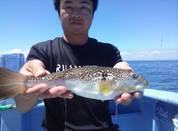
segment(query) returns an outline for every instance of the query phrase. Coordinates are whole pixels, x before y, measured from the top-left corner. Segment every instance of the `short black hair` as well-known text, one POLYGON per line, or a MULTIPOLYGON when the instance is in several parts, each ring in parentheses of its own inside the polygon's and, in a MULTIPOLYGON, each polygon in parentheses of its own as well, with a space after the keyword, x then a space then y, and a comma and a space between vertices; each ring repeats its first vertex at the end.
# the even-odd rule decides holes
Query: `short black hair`
MULTIPOLYGON (((56 11, 60 12, 60 8, 59 10, 60 4, 60 0, 54 0, 54 4, 55 8, 56 11)), ((93 15, 96 10, 98 5, 98 0, 91 0, 93 4, 93 15)))

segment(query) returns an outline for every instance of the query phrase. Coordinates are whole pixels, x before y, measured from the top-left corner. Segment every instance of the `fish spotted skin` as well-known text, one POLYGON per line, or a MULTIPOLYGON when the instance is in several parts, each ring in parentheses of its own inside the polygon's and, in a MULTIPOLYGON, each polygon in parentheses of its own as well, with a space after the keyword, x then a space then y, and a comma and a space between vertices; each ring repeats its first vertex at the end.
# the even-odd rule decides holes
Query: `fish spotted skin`
POLYGON ((0 77, 5 76, 6 78, 0 79, 0 92, 2 92, 0 95, 0 99, 2 98, 13 97, 16 95, 21 94, 28 88, 32 87, 37 84, 44 83, 45 83, 50 87, 59 85, 64 86, 69 90, 78 95, 83 97, 100 100, 104 100, 115 99, 113 98, 125 92, 143 91, 144 89, 148 84, 148 82, 140 75, 135 74, 128 71, 115 68, 106 67, 92 66, 85 66, 83 67, 73 68, 67 69, 61 72, 52 73, 43 77, 33 78, 35 77, 29 77, 4 69, 0 68, 0 77))

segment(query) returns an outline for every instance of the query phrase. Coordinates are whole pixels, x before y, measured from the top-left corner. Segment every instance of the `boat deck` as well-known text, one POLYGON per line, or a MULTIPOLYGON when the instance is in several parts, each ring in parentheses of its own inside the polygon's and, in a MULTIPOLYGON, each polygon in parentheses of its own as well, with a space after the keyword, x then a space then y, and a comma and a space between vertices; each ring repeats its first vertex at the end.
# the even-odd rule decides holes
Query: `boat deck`
MULTIPOLYGON (((144 92, 144 96, 143 98, 139 100, 135 100, 128 106, 118 105, 117 110, 117 116, 116 113, 116 106, 114 102, 112 100, 110 103, 110 110, 112 117, 113 122, 119 125, 122 131, 174 131, 174 125, 172 120, 178 112, 178 93, 169 92, 165 91, 161 91, 149 89, 148 89, 144 92)), ((0 126, 0 131, 44 131, 41 127, 41 123, 43 116, 44 111, 44 107, 43 103, 40 103, 31 111, 27 113, 21 113, 16 110, 17 109, 13 109, 2 111, 1 110, 0 115, 1 119, 0 122, 1 128, 0 126)))

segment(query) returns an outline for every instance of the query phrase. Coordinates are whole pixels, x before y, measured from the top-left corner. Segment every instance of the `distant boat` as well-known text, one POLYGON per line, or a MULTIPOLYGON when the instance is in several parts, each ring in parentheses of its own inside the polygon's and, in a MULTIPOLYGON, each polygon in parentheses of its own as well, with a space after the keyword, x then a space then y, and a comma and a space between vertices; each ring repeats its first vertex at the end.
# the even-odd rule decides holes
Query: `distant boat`
MULTIPOLYGON (((178 130, 175 126, 178 122, 178 117, 177 119, 175 118, 178 113, 178 93, 171 92, 165 91, 161 91, 153 89, 146 89, 144 93, 144 97, 143 98, 139 100, 135 100, 128 106, 118 105, 118 115, 114 114, 116 113, 116 106, 115 104, 112 100, 110 104, 110 109, 112 117, 112 119, 114 123, 119 125, 122 131, 178 131, 178 130)), ((12 109, 0 111, 1 120, 0 122, 1 126, 0 131, 44 131, 41 126, 41 122, 43 117, 44 109, 44 104, 40 103, 31 111, 27 113, 21 113, 16 110, 17 109, 12 109)))

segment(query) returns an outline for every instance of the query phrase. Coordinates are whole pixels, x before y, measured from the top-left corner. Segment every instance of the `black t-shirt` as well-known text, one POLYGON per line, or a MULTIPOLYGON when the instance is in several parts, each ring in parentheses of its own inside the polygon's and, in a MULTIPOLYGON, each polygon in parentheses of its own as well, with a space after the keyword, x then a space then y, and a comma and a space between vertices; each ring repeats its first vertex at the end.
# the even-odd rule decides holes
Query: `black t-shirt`
MULTIPOLYGON (((27 61, 33 59, 37 59, 41 60, 44 64, 46 69, 52 72, 61 71, 68 68, 79 66, 92 65, 112 67, 118 62, 122 61, 119 50, 115 47, 110 44, 98 42, 98 41, 89 37, 88 42, 83 45, 72 45, 65 42, 63 38, 55 38, 55 39, 39 43, 33 46, 32 47, 27 58, 27 61)), ((44 120, 43 126, 47 128, 50 131, 63 131, 65 128, 65 131, 113 131, 115 130, 111 120, 111 117, 109 113, 109 105, 108 101, 102 101, 84 98, 76 95, 74 95, 74 98, 70 100, 66 99, 58 98, 48 99, 44 100, 45 105, 46 109, 45 122, 44 120)))

